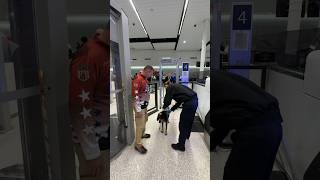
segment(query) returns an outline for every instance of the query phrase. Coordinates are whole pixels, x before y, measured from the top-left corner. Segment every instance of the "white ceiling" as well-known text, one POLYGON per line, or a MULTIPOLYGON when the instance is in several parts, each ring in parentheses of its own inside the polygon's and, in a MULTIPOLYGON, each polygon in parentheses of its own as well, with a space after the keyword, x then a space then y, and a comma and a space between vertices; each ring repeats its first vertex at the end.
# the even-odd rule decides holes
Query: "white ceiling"
POLYGON ((137 9, 149 35, 151 39, 160 38, 175 38, 178 32, 180 19, 184 4, 184 0, 134 0, 137 9))
MULTIPOLYGON (((124 12, 127 16, 129 21, 129 30, 130 38, 144 38, 148 36, 144 33, 143 28, 138 19, 133 9, 130 4, 129 0, 119 0, 117 1, 120 6, 124 12), (135 23, 135 25, 132 24, 135 23)), ((139 12, 140 14, 140 9, 137 9, 139 12)))
MULTIPOLYGON (((158 38, 176 38, 177 36, 182 10, 183 10, 184 0, 133 0, 149 35, 151 39, 158 38)), ((189 0, 187 12, 178 44, 177 50, 201 50, 201 43, 203 28, 203 21, 210 18, 210 0, 189 0), (193 27, 196 23, 197 27, 193 27), (182 43, 185 39, 186 43, 182 43)), ((119 5, 127 15, 129 19, 130 38, 143 38, 147 37, 132 8, 128 0, 118 0, 119 5), (135 26, 131 25, 135 22, 135 26)), ((262 0, 251 0, 253 3, 255 15, 265 15, 269 17, 276 18, 274 16, 276 9, 276 0, 260 1, 262 0)), ((222 15, 230 15, 230 11, 232 6, 232 2, 240 2, 246 0, 238 0, 228 1, 222 0, 222 15)), ((160 45, 154 45, 155 49, 159 48, 163 49, 166 44, 160 45)), ((268 24, 269 30, 273 26, 268 24)), ((228 30, 228 28, 224 28, 224 31, 228 30)), ((228 27, 227 23, 224 27, 228 27)), ((267 25, 265 24, 263 30, 267 25)))
POLYGON ((177 49, 178 50, 200 50, 201 48, 201 44, 202 36, 204 29, 204 20, 210 18, 210 0, 191 0, 189 4, 187 12, 178 44, 177 49), (187 41, 184 44, 183 41, 187 41), (196 27, 193 26, 196 25, 196 27))
POLYGON ((156 50, 173 50, 175 47, 175 43, 155 43, 153 44, 156 50))
POLYGON ((150 42, 140 42, 138 43, 130 43, 130 48, 138 50, 152 50, 153 48, 150 42))
MULTIPOLYGON (((139 14, 151 39, 166 38, 176 38, 178 33, 180 20, 183 9, 184 0, 133 0, 139 14)), ((201 23, 204 19, 208 19, 210 14, 210 0, 189 0, 189 3, 180 38, 177 49, 180 50, 199 50, 201 47, 202 28, 201 23), (186 44, 181 43, 183 40, 187 40, 186 44), (195 23, 198 27, 193 27, 195 23)), ((142 27, 130 4, 129 0, 119 0, 118 2, 129 19, 130 38, 143 38, 148 36, 144 32, 142 27), (136 26, 132 26, 134 22, 136 26)), ((175 43, 154 43, 155 50, 174 49, 175 47, 175 43)))

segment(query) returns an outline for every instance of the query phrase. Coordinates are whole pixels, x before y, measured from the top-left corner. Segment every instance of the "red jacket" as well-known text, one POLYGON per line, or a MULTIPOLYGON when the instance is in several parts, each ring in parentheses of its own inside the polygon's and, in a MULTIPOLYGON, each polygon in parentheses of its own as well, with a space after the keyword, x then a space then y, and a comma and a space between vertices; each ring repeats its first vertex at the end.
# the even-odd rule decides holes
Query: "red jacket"
POLYGON ((75 142, 80 143, 85 155, 87 159, 95 159, 100 155, 100 151, 98 141, 99 137, 107 134, 107 122, 109 111, 108 101, 109 97, 109 50, 106 44, 94 38, 88 41, 79 51, 70 66, 69 103, 75 142))
POLYGON ((137 102, 141 102, 145 101, 145 98, 143 97, 149 96, 148 80, 140 73, 138 73, 136 77, 132 80, 132 96, 135 100, 137 102))

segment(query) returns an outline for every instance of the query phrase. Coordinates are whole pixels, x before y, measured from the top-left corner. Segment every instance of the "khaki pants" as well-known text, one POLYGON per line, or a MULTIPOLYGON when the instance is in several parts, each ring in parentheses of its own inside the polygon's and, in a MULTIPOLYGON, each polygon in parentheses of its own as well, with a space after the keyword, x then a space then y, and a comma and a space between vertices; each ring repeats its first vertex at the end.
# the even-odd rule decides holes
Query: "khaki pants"
POLYGON ((143 109, 140 113, 136 112, 135 108, 134 111, 135 109, 135 115, 136 131, 136 135, 135 142, 136 146, 138 144, 142 144, 142 136, 144 135, 145 131, 146 121, 147 123, 148 119, 147 108, 143 109), (139 116, 139 114, 141 115, 143 116, 139 116))
POLYGON ((74 146, 76 154, 77 154, 79 162, 79 170, 80 180, 106 180, 110 173, 109 170, 109 168, 110 170, 108 161, 109 159, 109 153, 106 151, 101 152, 102 159, 104 164, 105 164, 105 168, 102 172, 101 176, 94 177, 90 176, 90 170, 88 166, 87 161, 85 158, 85 157, 79 144, 75 144, 74 146))

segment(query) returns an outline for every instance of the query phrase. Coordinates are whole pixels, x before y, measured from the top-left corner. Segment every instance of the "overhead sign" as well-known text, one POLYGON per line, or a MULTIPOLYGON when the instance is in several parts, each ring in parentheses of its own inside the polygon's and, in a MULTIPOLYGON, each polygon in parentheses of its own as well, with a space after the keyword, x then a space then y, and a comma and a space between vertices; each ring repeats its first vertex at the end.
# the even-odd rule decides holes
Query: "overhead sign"
POLYGON ((183 62, 182 65, 182 71, 181 80, 182 84, 186 85, 187 86, 189 82, 189 63, 185 62, 183 62))
MULTIPOLYGON (((237 2, 232 4, 232 19, 230 27, 231 31, 230 38, 229 61, 229 65, 243 65, 247 66, 250 65, 251 59, 252 36, 252 17, 253 7, 252 3, 248 2, 237 2)), ((241 75, 241 76, 249 78, 249 73, 250 71, 246 69, 242 70, 237 70, 231 69, 230 71, 237 74, 241 75)))
POLYGON ((189 71, 189 63, 183 63, 183 71, 189 71))
POLYGON ((167 65, 172 65, 177 63, 177 60, 176 59, 166 58, 162 58, 160 62, 162 63, 160 64, 167 65))
POLYGON ((252 6, 251 4, 248 4, 244 5, 234 5, 233 8, 233 23, 232 30, 249 30, 251 29, 252 17, 252 6))

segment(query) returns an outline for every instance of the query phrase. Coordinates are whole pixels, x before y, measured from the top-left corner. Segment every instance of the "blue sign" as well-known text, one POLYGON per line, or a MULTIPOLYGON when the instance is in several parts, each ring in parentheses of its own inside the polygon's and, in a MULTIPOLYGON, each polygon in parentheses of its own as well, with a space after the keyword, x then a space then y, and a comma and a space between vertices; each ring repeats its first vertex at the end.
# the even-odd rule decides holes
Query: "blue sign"
POLYGON ((251 29, 252 17, 252 5, 248 4, 246 5, 234 5, 233 8, 233 21, 232 30, 249 30, 251 29))
POLYGON ((183 63, 183 71, 189 71, 189 63, 183 63))

